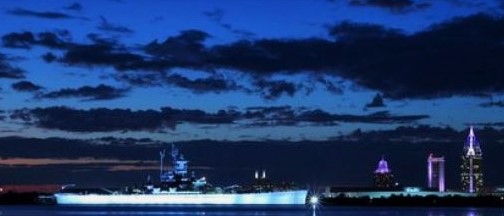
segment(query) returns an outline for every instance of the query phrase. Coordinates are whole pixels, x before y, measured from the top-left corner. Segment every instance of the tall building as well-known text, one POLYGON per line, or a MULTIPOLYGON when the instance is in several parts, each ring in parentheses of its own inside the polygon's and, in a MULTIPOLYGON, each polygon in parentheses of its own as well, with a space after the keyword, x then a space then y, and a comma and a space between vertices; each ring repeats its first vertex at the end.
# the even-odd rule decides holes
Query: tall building
POLYGON ((382 157, 383 158, 379 161, 377 169, 374 172, 374 185, 376 188, 380 188, 385 189, 394 188, 396 185, 394 181, 394 178, 392 173, 388 166, 388 162, 382 157))
POLYGON ((482 152, 478 141, 476 137, 472 126, 471 126, 467 137, 464 146, 464 151, 462 156, 461 175, 462 190, 470 193, 479 192, 482 190, 483 184, 482 159, 482 152))
POLYGON ((444 157, 434 157, 433 154, 430 154, 427 160, 427 172, 428 188, 437 190, 440 192, 444 192, 445 190, 445 162, 444 157))

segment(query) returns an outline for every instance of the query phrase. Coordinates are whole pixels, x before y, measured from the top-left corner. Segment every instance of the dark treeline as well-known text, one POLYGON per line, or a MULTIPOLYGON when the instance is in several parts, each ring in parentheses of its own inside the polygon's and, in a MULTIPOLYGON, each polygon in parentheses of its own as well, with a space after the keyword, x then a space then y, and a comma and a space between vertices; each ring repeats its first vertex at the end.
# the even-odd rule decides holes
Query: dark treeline
POLYGON ((40 196, 49 195, 47 194, 35 192, 29 192, 19 193, 10 191, 6 193, 0 193, 0 205, 21 205, 38 204, 42 204, 41 201, 44 201, 39 199, 40 196))
POLYGON ((392 196, 388 198, 374 198, 372 199, 368 197, 353 198, 343 197, 343 196, 331 198, 324 198, 320 201, 322 205, 346 205, 369 206, 428 206, 451 207, 504 207, 504 198, 500 196, 492 196, 489 195, 485 196, 470 197, 454 196, 445 196, 447 197, 429 196, 424 197, 416 196, 392 196))

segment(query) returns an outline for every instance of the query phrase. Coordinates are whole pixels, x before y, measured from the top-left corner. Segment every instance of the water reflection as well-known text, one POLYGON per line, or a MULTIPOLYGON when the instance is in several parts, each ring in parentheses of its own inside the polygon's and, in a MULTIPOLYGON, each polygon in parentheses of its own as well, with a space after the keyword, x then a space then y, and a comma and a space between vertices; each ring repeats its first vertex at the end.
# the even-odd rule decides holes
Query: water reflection
POLYGON ((50 216, 59 216, 76 215, 80 216, 103 215, 179 215, 229 216, 312 216, 367 216, 371 215, 392 216, 402 215, 425 216, 475 216, 498 215, 504 215, 504 209, 492 208, 488 209, 452 208, 407 208, 385 207, 329 207, 321 206, 314 209, 309 207, 295 208, 244 208, 230 207, 220 208, 200 206, 194 207, 175 207, 171 206, 149 207, 126 207, 122 206, 114 207, 84 207, 38 206, 0 206, 0 215, 21 216, 37 216, 41 215, 50 216))

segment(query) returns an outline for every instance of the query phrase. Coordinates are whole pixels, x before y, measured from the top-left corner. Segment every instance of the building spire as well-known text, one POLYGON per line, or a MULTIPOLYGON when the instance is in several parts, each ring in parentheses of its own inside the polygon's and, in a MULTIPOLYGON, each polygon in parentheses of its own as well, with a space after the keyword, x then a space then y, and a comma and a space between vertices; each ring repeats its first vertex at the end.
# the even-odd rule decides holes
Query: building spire
POLYGON ((379 161, 377 169, 376 168, 375 173, 389 173, 391 172, 388 166, 388 162, 385 159, 384 155, 382 155, 382 159, 379 161))
POLYGON ((473 126, 473 125, 470 126, 469 137, 475 137, 473 126))
POLYGON ((467 141, 469 145, 467 153, 467 155, 475 155, 475 150, 474 148, 476 144, 476 135, 475 137, 473 126, 471 125, 470 127, 469 134, 467 138, 467 141))

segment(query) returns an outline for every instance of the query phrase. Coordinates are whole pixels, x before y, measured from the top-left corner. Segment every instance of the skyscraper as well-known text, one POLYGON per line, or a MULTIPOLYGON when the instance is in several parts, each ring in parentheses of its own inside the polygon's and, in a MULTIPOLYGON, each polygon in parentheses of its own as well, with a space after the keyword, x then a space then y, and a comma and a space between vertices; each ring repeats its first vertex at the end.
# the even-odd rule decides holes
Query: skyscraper
POLYGON ((383 158, 379 161, 377 169, 374 172, 374 186, 378 188, 384 188, 382 189, 388 188, 386 189, 392 188, 396 186, 394 180, 393 175, 390 169, 389 169, 387 161, 382 157, 383 158))
POLYGON ((473 127, 471 126, 467 137, 464 146, 464 152, 462 156, 461 175, 462 190, 470 193, 479 192, 482 190, 483 184, 482 159, 482 152, 478 141, 474 133, 473 127))
POLYGON ((444 157, 434 157, 433 154, 430 154, 427 161, 427 172, 428 188, 437 190, 440 192, 444 192, 445 190, 445 163, 444 157))

